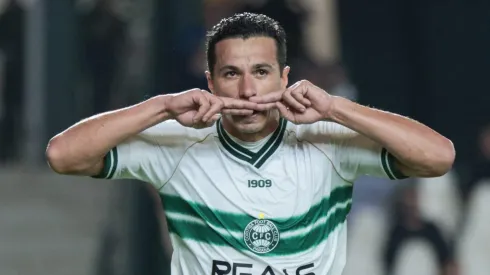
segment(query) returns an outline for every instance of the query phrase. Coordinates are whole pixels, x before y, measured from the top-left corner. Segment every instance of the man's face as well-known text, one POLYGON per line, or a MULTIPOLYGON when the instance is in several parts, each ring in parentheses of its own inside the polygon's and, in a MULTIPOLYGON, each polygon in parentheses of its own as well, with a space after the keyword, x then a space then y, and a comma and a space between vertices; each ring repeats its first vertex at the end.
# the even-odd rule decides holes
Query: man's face
MULTIPOLYGON (((211 91, 217 96, 236 98, 246 100, 253 96, 261 95, 285 89, 287 85, 287 79, 289 67, 284 68, 281 77, 280 68, 277 59, 277 47, 274 39, 267 37, 252 37, 247 39, 237 38, 223 40, 217 43, 215 49, 216 62, 212 76, 207 72, 208 85, 211 91)), ((246 134, 257 133, 261 131, 267 126, 267 122, 274 118, 271 111, 256 112, 252 115, 246 116, 226 115, 222 117, 239 132, 246 134)))

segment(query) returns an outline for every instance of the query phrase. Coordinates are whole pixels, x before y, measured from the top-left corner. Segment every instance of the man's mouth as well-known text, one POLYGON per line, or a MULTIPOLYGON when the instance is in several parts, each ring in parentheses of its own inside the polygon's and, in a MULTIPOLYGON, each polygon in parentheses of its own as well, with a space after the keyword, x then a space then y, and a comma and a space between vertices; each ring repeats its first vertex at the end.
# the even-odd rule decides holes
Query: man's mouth
POLYGON ((248 115, 241 115, 237 117, 240 117, 242 119, 248 119, 253 118, 263 113, 262 111, 252 111, 254 112, 248 115))

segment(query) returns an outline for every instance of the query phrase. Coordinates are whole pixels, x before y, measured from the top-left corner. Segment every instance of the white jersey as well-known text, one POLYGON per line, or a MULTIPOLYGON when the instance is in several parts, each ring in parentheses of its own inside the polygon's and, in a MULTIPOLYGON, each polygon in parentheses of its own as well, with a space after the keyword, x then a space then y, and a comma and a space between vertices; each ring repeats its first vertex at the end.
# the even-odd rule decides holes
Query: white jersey
POLYGON ((308 125, 295 125, 281 118, 278 128, 253 151, 253 144, 242 143, 227 134, 219 120, 214 127, 199 130, 183 127, 175 121, 167 121, 146 130, 136 137, 114 148, 105 158, 105 169, 100 177, 116 179, 125 178, 137 179, 151 183, 158 189, 162 198, 174 251, 171 265, 172 275, 270 275, 274 274, 301 275, 341 275, 346 259, 346 218, 351 208, 353 183, 359 175, 370 175, 395 179, 403 177, 393 169, 393 157, 377 144, 341 125, 329 122, 320 122, 308 125))

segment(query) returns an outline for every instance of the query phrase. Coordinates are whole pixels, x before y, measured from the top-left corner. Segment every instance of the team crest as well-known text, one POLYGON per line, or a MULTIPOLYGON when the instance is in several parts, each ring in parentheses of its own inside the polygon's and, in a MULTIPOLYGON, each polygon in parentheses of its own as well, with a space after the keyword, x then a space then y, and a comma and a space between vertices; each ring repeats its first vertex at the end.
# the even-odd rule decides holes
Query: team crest
POLYGON ((244 241, 249 249, 256 253, 263 254, 267 253, 271 251, 276 247, 279 242, 279 231, 275 224, 271 221, 264 219, 257 219, 250 222, 246 227, 244 231, 244 241))

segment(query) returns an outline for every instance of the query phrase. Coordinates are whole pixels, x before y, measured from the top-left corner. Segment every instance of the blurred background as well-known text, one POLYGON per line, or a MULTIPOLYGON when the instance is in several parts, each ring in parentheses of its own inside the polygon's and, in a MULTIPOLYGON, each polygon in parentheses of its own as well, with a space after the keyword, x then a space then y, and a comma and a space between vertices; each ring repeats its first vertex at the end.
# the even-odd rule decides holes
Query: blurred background
MULTIPOLYGON (((204 43, 205 31, 224 17, 245 11, 267 14, 280 22, 288 33, 289 63, 292 69, 290 83, 305 78, 333 94, 349 98, 359 103, 405 115, 427 124, 453 141, 458 152, 454 169, 444 177, 429 179, 413 179, 396 182, 363 177, 355 184, 353 209, 350 215, 348 262, 344 274, 399 275, 410 274, 429 275, 490 275, 490 85, 488 81, 490 68, 490 0, 421 1, 417 0, 368 1, 352 0, 83 0, 0 0, 0 274, 137 274, 118 268, 132 261, 133 268, 151 265, 133 261, 138 256, 158 253, 159 274, 166 274, 168 254, 161 255, 161 239, 141 236, 146 229, 156 227, 151 223, 154 216, 162 217, 158 196, 148 197, 146 185, 132 182, 105 182, 85 178, 57 176, 49 170, 44 160, 45 146, 51 137, 76 122, 91 115, 136 103, 154 95, 196 88, 206 89, 204 43)), ((169 245, 163 232, 163 247, 169 245)))

